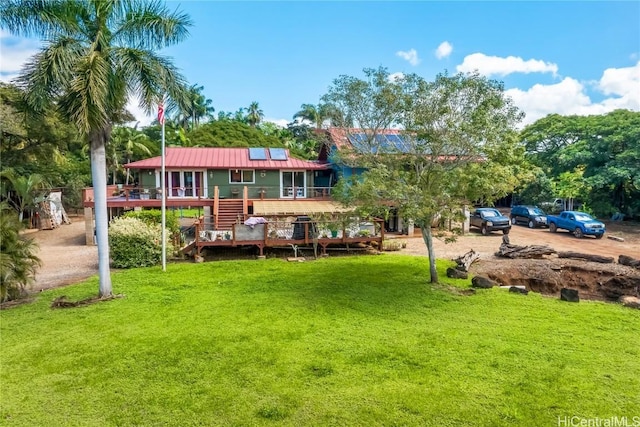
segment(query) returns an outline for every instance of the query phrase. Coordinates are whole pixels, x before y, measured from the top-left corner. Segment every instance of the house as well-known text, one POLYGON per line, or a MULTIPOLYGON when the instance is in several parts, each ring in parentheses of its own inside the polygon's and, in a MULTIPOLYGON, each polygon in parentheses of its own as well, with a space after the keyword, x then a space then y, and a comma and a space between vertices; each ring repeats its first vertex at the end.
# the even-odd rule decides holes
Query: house
MULTIPOLYGON (((215 147, 201 148, 167 148, 165 158, 167 198, 196 199, 201 198, 214 199, 239 198, 246 187, 250 199, 306 199, 318 196, 323 188, 316 185, 316 181, 322 181, 322 176, 328 175, 329 165, 322 162, 297 159, 290 156, 288 150, 283 148, 219 148, 215 147)), ((161 188, 161 156, 125 164, 128 169, 138 171, 139 185, 144 189, 148 189, 153 198, 161 188)))
MULTIPOLYGON (((298 216, 341 212, 345 209, 330 199, 333 170, 328 162, 303 160, 291 157, 288 150, 283 148, 195 148, 166 148, 165 161, 165 188, 161 184, 161 156, 129 163, 124 166, 132 171, 137 184, 130 186, 109 186, 107 203, 110 218, 124 209, 159 208, 165 190, 167 207, 203 207, 204 216, 198 225, 198 236, 196 240, 198 251, 204 246, 251 244, 261 248, 274 244, 287 244, 292 239, 307 244, 312 237, 308 224, 303 226, 294 224, 298 216), (269 217, 282 224, 271 227, 275 233, 269 233, 269 227, 258 237, 240 227, 250 216, 269 217), (248 234, 252 238, 239 240, 240 236, 248 234), (228 236, 229 243, 218 236, 228 236)), ((85 218, 87 225, 87 244, 93 244, 92 216, 93 200, 92 189, 84 189, 85 218)), ((358 236, 360 224, 344 224, 342 232, 337 238, 344 243, 363 241, 358 236)), ((364 241, 381 240, 384 231, 378 225, 378 233, 369 233, 364 241)), ((324 251, 329 243, 328 239, 319 242, 324 251)))
MULTIPOLYGON (((358 151, 375 152, 379 150, 390 150, 401 152, 407 149, 408 144, 401 130, 393 129, 382 129, 374 132, 356 128, 329 128, 325 130, 328 143, 323 145, 318 157, 319 162, 331 165, 331 171, 330 182, 336 182, 341 178, 349 178, 362 174, 366 169, 353 164, 349 164, 341 159, 340 155, 354 150, 358 151)), ((396 209, 391 209, 389 217, 384 223, 386 231, 405 231, 413 235, 413 223, 403 219, 396 209)))

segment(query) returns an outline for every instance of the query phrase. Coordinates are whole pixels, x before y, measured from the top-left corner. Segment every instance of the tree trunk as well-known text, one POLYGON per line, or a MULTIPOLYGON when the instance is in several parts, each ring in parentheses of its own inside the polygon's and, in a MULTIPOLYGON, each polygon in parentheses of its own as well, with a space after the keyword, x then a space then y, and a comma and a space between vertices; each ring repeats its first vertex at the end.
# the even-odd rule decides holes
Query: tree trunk
POLYGON ((564 258, 579 259, 593 262, 604 263, 614 263, 614 257, 608 257, 597 255, 580 253, 571 251, 564 251, 562 252, 558 252, 558 258, 564 258))
POLYGON ((429 260, 430 274, 430 283, 438 283, 438 275, 436 267, 436 261, 434 249, 433 244, 433 237, 431 233, 431 223, 433 218, 428 218, 421 227, 421 231, 423 239, 427 247, 429 260))
POLYGON ((90 132, 89 136, 91 147, 91 164, 95 209, 95 223, 98 252, 99 276, 99 297, 107 297, 112 295, 112 288, 109 261, 110 263, 108 233, 107 190, 106 155, 105 154, 105 145, 109 138, 110 130, 110 126, 102 129, 90 132))

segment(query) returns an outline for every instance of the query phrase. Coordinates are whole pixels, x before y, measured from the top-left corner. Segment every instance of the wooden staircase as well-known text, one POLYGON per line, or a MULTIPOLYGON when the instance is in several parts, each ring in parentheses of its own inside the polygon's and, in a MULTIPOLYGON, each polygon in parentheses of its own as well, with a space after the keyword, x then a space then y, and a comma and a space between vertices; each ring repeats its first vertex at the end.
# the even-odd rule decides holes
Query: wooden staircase
POLYGON ((243 199, 220 199, 217 216, 217 230, 232 230, 234 224, 238 223, 238 220, 243 221, 243 199))

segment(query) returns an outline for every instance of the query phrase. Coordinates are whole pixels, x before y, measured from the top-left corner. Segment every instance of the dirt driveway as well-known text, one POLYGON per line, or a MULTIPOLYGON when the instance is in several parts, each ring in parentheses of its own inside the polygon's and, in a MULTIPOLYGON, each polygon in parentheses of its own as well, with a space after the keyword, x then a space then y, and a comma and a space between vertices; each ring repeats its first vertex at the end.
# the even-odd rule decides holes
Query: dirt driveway
MULTIPOLYGON (((97 247, 85 245, 85 227, 83 217, 72 217, 72 224, 63 225, 56 229, 37 231, 29 234, 40 245, 39 256, 43 264, 36 276, 36 282, 32 289, 39 290, 62 286, 83 280, 98 273, 97 256, 97 247)), ((617 259, 618 255, 623 254, 640 259, 640 226, 634 226, 623 224, 608 224, 607 234, 623 236, 626 241, 620 242, 605 238, 598 240, 591 238, 577 239, 567 232, 550 233, 547 229, 530 229, 520 226, 514 226, 509 236, 512 244, 523 245, 546 244, 558 251, 574 251, 613 257, 617 259)), ((482 256, 475 270, 480 272, 495 271, 507 271, 507 265, 514 265, 514 261, 499 259, 494 256, 502 241, 502 233, 492 233, 488 236, 482 236, 476 231, 472 231, 466 235, 459 237, 456 243, 446 244, 436 238, 435 245, 436 257, 446 259, 452 259, 472 249, 482 256)), ((407 247, 396 253, 426 256, 426 248, 421 237, 417 233, 415 237, 397 236, 407 241, 407 247)))

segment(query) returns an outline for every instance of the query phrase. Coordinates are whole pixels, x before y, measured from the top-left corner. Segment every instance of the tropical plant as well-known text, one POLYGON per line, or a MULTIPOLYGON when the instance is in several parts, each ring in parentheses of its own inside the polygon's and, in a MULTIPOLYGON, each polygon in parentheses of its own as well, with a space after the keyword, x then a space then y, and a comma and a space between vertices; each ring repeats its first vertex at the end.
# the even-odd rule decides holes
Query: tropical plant
POLYGON ((187 29, 191 22, 188 16, 178 11, 170 12, 162 3, 155 1, 52 0, 46 1, 22 0, 5 0, 0 5, 0 26, 19 36, 39 36, 46 40, 41 50, 27 63, 18 80, 25 90, 27 104, 34 110, 42 111, 55 105, 62 115, 74 123, 80 132, 87 137, 91 147, 91 165, 94 190, 96 231, 99 263, 99 296, 109 296, 112 292, 109 258, 105 147, 111 136, 112 124, 119 119, 117 113, 123 111, 130 95, 136 96, 141 106, 150 113, 167 94, 169 99, 182 100, 185 83, 170 60, 155 53, 160 49, 180 41, 188 35, 187 29))
POLYGON ((180 123, 183 129, 187 130, 189 128, 194 129, 199 126, 202 120, 210 119, 214 118, 215 109, 212 105, 212 100, 205 97, 202 93, 205 87, 194 84, 188 88, 187 97, 187 102, 183 109, 178 111, 175 118, 176 122, 180 123))
MULTIPOLYGON (((123 165, 132 161, 141 159, 144 156, 150 157, 152 154, 152 144, 145 134, 137 130, 137 125, 134 127, 119 126, 114 128, 109 142, 107 146, 107 161, 109 164, 109 159, 113 158, 112 165, 117 166, 112 169, 113 177, 113 183, 116 184, 116 172, 122 171, 123 165)), ((126 170, 125 184, 128 185, 130 176, 129 169, 126 170)))
POLYGON ((259 107, 259 103, 254 101, 250 105, 247 111, 246 119, 248 124, 253 127, 256 127, 263 119, 264 115, 263 111, 259 107))
POLYGON ((2 185, 2 192, 8 203, 14 207, 18 214, 19 221, 22 222, 24 218, 24 212, 29 208, 34 208, 38 199, 41 198, 49 187, 44 177, 38 174, 33 174, 26 176, 17 175, 13 170, 9 169, 0 173, 0 179, 6 180, 9 185, 2 185))
POLYGON ((15 211, 4 202, 0 206, 0 301, 5 301, 19 297, 28 285, 34 281, 37 268, 40 264, 40 260, 36 255, 37 245, 31 240, 19 234, 22 226, 15 211))
POLYGON ((299 119, 309 122, 314 125, 316 129, 321 129, 327 121, 330 125, 339 126, 345 125, 344 121, 344 117, 341 111, 336 107, 330 103, 320 103, 319 105, 307 104, 302 104, 300 110, 294 114, 293 118, 294 120, 299 119))

